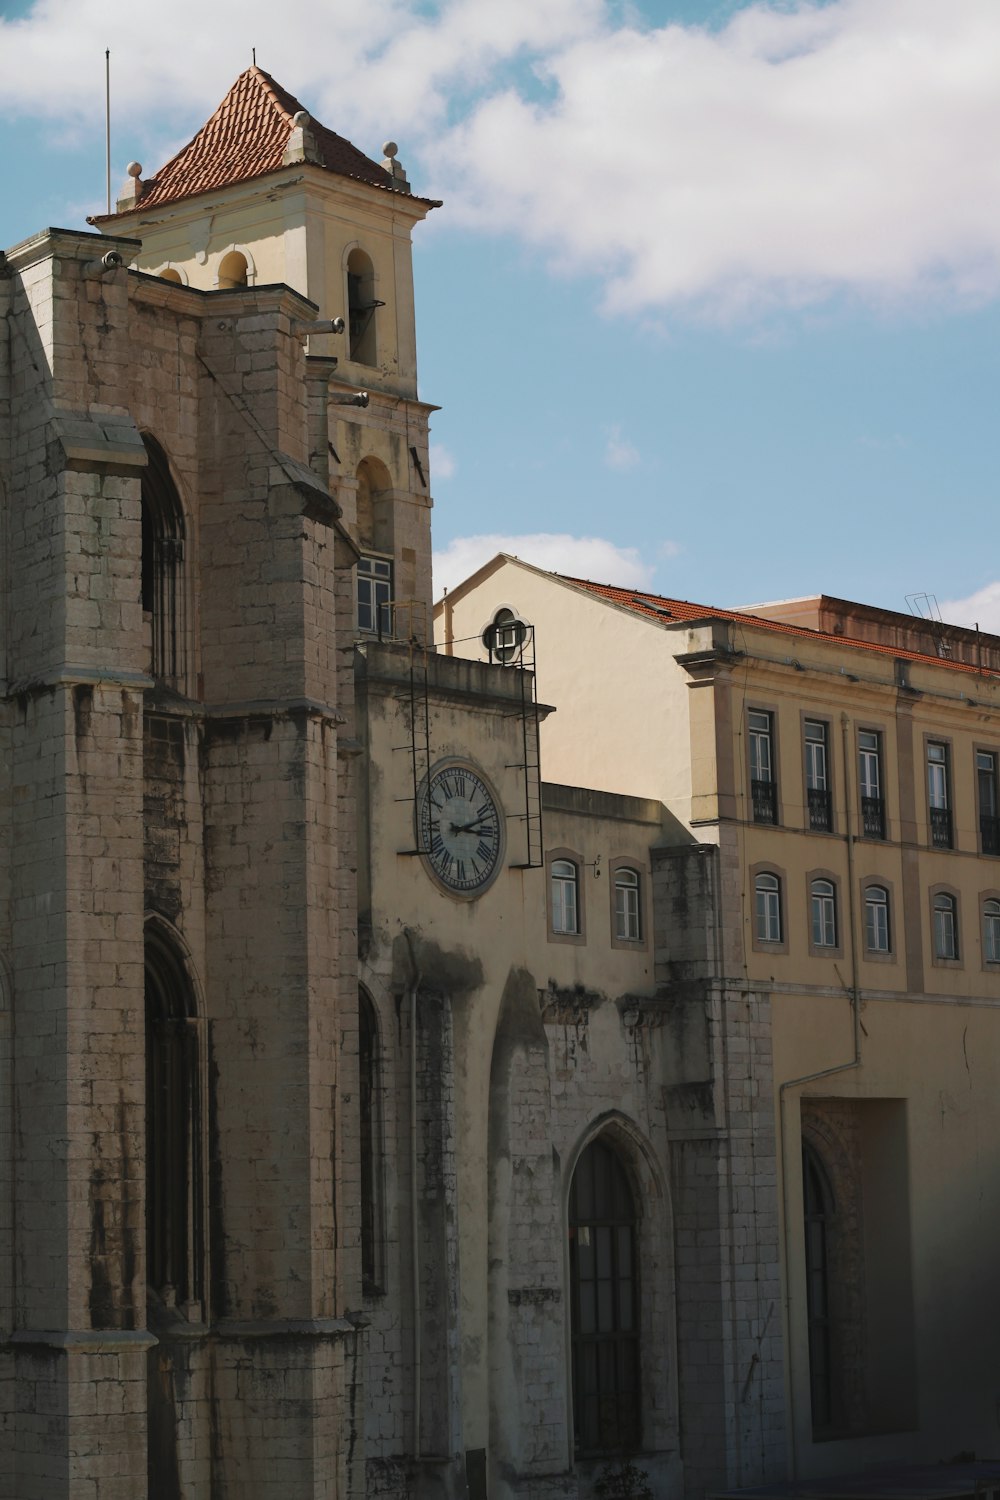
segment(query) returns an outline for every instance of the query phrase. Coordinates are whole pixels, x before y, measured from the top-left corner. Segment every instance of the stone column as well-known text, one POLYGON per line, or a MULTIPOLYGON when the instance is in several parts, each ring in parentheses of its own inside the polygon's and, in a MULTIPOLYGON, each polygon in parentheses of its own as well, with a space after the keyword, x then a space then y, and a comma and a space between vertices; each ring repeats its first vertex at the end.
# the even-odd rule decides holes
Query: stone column
POLYGON ((213 1163, 212 1310, 218 1334, 214 1371, 216 1469, 249 1500, 332 1500, 363 1489, 363 1395, 357 1310, 361 1304, 357 1097, 357 996, 353 816, 339 755, 343 660, 338 648, 346 610, 338 507, 307 465, 307 414, 301 345, 289 330, 300 305, 291 293, 266 290, 227 298, 221 316, 206 321, 201 342, 204 449, 201 540, 207 989, 213 1076, 213 1163))
POLYGON ((87 275, 98 238, 58 232, 27 242, 8 260, 15 277, 11 339, 11 469, 6 497, 8 652, 10 759, 6 792, 9 853, 9 951, 13 1001, 12 1047, 14 1178, 9 1350, 13 1350, 12 1489, 18 1499, 130 1500, 145 1489, 145 1359, 143 1230, 142 699, 145 686, 138 580, 140 541, 138 476, 146 456, 127 410, 127 272, 87 275))

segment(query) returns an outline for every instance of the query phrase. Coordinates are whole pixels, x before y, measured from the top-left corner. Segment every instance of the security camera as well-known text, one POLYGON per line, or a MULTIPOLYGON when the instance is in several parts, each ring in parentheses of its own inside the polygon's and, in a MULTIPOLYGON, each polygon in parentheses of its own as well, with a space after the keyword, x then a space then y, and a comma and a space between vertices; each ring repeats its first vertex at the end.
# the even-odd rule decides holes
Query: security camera
POLYGON ((115 250, 109 250, 101 258, 84 263, 83 276, 89 279, 98 278, 113 270, 120 268, 124 264, 122 254, 115 250))

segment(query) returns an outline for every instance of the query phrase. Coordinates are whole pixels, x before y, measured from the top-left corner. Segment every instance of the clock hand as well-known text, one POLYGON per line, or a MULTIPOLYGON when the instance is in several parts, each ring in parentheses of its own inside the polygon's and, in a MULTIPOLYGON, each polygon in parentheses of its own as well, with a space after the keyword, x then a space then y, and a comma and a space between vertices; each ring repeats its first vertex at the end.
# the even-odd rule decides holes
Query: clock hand
POLYGON ((481 833, 483 830, 483 819, 480 817, 467 824, 462 825, 450 824, 450 828, 451 832, 474 832, 481 833))

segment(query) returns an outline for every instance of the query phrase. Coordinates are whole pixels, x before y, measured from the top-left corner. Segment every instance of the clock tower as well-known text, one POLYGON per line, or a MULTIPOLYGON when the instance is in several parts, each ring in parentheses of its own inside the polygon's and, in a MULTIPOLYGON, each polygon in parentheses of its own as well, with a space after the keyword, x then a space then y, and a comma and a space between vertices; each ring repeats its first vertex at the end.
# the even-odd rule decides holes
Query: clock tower
POLYGON ((356 621, 361 632, 429 639, 431 603, 429 416, 434 409, 418 397, 411 234, 437 202, 412 193, 393 141, 385 142, 378 162, 321 123, 267 73, 254 65, 240 76, 209 120, 177 155, 148 178, 134 161, 115 213, 91 219, 101 231, 142 241, 129 264, 144 273, 204 291, 284 284, 316 304, 315 324, 303 318, 296 331, 305 344, 314 426, 309 463, 335 494, 345 523, 358 543, 356 621))

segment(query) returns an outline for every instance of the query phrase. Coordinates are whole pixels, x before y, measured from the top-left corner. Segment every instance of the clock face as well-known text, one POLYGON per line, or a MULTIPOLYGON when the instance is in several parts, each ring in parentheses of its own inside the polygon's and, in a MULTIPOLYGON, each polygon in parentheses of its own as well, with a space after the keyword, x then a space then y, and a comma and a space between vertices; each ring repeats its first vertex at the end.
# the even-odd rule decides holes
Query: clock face
POLYGON ((494 879, 499 869, 504 846, 504 824, 497 799, 481 775, 465 763, 444 764, 431 772, 418 800, 419 842, 432 874, 449 891, 456 894, 474 896, 480 894, 494 879))

